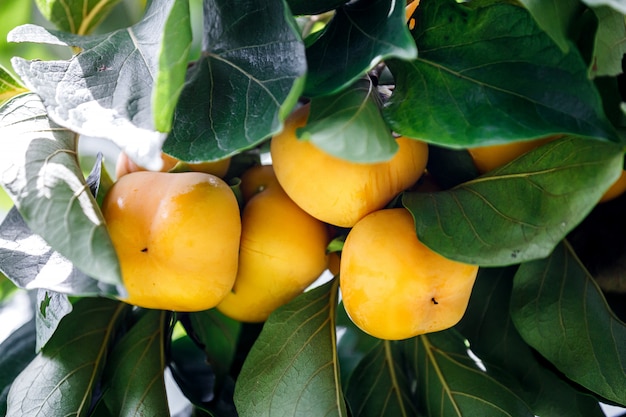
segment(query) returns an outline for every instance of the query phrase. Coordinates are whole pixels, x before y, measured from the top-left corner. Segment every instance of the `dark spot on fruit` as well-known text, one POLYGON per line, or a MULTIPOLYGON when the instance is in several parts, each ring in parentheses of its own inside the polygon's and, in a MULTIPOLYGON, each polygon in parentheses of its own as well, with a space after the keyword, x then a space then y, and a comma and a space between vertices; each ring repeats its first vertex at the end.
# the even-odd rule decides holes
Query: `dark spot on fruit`
POLYGON ((431 299, 431 300, 434 305, 438 305, 439 304, 434 297, 432 298, 431 299))
POLYGON ((146 253, 148 252, 148 248, 147 247, 142 249, 141 248, 141 252, 146 253))

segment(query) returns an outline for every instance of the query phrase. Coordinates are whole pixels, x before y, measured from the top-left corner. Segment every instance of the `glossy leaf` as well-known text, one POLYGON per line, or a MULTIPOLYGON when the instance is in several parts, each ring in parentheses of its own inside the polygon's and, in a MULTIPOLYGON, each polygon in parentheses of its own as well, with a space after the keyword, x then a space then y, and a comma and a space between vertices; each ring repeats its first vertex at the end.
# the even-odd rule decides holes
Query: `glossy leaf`
POLYGON ((152 99, 152 108, 155 126, 158 131, 167 132, 171 130, 173 117, 176 105, 184 84, 190 50, 192 45, 192 33, 189 0, 185 1, 175 1, 164 26, 160 52, 158 52, 158 67, 152 99))
POLYGON ((26 224, 16 208, 12 208, 0 225, 0 269, 16 286, 26 289, 34 289, 41 288, 65 294, 88 296, 99 295, 119 296, 121 287, 104 283, 88 276, 79 270, 66 258, 58 252, 54 250, 38 235, 34 234, 26 224))
POLYGON ((626 406, 626 357, 626 325, 615 316, 608 306, 602 293, 593 279, 572 251, 571 247, 565 242, 556 248, 550 257, 521 265, 515 276, 511 301, 512 320, 524 340, 546 358, 560 371, 577 383, 611 401, 626 406))
POLYGON ((115 346, 107 363, 103 379, 103 401, 112 415, 130 417, 150 416, 155 417, 169 417, 169 410, 165 388, 164 376, 165 358, 164 350, 165 346, 164 340, 169 318, 169 312, 154 310, 146 310, 140 319, 124 336, 115 346))
POLYGON ((582 7, 580 0, 520 0, 520 2, 530 13, 537 23, 553 40, 564 52, 568 52, 572 45, 568 35, 571 30, 571 27, 577 23, 576 18, 581 11, 582 7))
POLYGON ((41 350, 54 334, 62 319, 72 311, 73 307, 66 295, 46 290, 38 290, 37 294, 35 316, 35 320, 37 332, 36 348, 36 352, 42 351, 41 350))
MULTIPOLYGON (((71 261, 77 269, 88 272, 94 278, 108 284, 119 284, 121 280, 117 257, 105 226, 103 218, 94 198, 87 187, 76 157, 76 134, 62 128, 49 120, 41 100, 34 93, 16 97, 0 110, 0 130, 2 138, 0 142, 0 164, 3 174, 0 180, 3 186, 13 199, 24 220, 32 232, 40 236, 57 252, 71 261)), ((15 242, 7 241, 1 245, 9 250, 15 242)), ((28 247, 17 248, 18 252, 28 250, 28 247)), ((50 285, 55 281, 50 277, 50 285)))
POLYGON ((165 152, 185 161, 192 162, 218 160, 255 146, 282 129, 283 119, 293 106, 300 94, 306 67, 303 43, 295 29, 295 23, 285 15, 285 3, 281 0, 256 0, 252 1, 206 0, 204 4, 205 15, 204 19, 203 56, 189 70, 186 84, 179 99, 172 130, 163 147, 165 152))
POLYGON ((334 17, 317 40, 307 48, 306 54, 309 67, 304 94, 308 96, 317 96, 335 93, 350 85, 383 60, 391 57, 409 60, 417 57, 417 49, 406 25, 405 10, 405 3, 400 1, 386 0, 359 0, 347 4, 336 10, 334 17))
POLYGON ((16 42, 31 42, 80 47, 83 52, 66 61, 27 61, 17 57, 12 60, 13 67, 29 89, 37 93, 42 99, 50 118, 58 124, 82 135, 110 139, 120 147, 139 165, 152 169, 159 169, 162 163, 160 153, 164 135, 156 131, 152 111, 152 96, 156 74, 158 70, 163 28, 172 8, 173 0, 154 0, 150 4, 142 20, 133 26, 104 35, 79 36, 63 32, 49 30, 33 25, 20 26, 9 33, 9 40, 16 42))
POLYGON ((346 398, 350 406, 351 415, 355 417, 377 416, 402 417, 415 416, 419 415, 414 404, 415 399, 411 387, 411 381, 406 377, 401 356, 397 350, 398 346, 394 342, 386 341, 379 341, 375 347, 362 359, 351 375, 346 388, 346 398))
POLYGON ((56 26, 59 29, 68 32, 83 35, 90 33, 108 14, 110 11, 120 0, 36 0, 35 2, 43 16, 56 26))
POLYGON ((417 379, 416 385, 419 409, 427 415, 447 417, 452 416, 532 417, 533 414, 525 403, 508 386, 503 384, 487 372, 481 370, 468 353, 463 339, 453 330, 427 334, 403 341, 401 346, 410 370, 417 379))
POLYGON ((339 367, 336 355, 335 312, 337 304, 337 281, 335 280, 303 294, 271 314, 260 335, 249 354, 239 375, 235 389, 235 404, 240 415, 257 417, 279 415, 334 416, 347 416, 340 382, 339 367))
POLYGON ((398 145, 380 113, 377 93, 371 81, 368 79, 359 81, 354 85, 340 93, 330 96, 315 98, 311 101, 309 117, 306 126, 297 129, 296 133, 300 140, 308 140, 327 153, 339 158, 360 163, 370 163, 386 161, 392 158, 397 151, 398 145))
POLYGON ((413 34, 420 56, 414 61, 391 60, 387 61, 397 83, 384 114, 392 129, 400 134, 451 147, 460 148, 548 136, 553 134, 568 133, 591 137, 618 140, 615 130, 604 114, 600 97, 587 75, 587 65, 574 47, 565 55, 549 36, 542 31, 524 8, 502 3, 471 7, 472 2, 461 5, 454 0, 422 3, 414 15, 417 24, 413 34))
POLYGON ((118 302, 105 299, 83 299, 76 303, 72 312, 63 319, 53 337, 35 358, 14 381, 9 392, 7 417, 13 417, 75 415, 85 415, 90 405, 92 394, 103 368, 109 343, 113 336, 120 317, 130 307, 118 302))
POLYGON ((212 367, 207 361, 204 353, 191 338, 187 336, 183 336, 172 341, 169 350, 169 362, 168 366, 176 383, 187 399, 194 405, 201 407, 209 403, 215 399, 216 383, 216 377, 215 372, 212 367))
POLYGON ((346 0, 317 0, 313 1, 309 0, 286 0, 287 3, 291 11, 294 15, 312 15, 319 14, 333 10, 346 3, 346 0))
POLYGON ((0 415, 6 415, 7 409, 7 398, 9 390, 15 378, 17 377, 36 355, 35 348, 36 331, 34 320, 30 320, 12 333, 0 344, 0 375, 0 415))
MULTIPOLYGON (((569 383, 539 361, 531 347, 526 344, 515 328, 509 314, 511 289, 516 268, 481 268, 473 290, 469 305, 463 319, 456 327, 469 340, 471 349, 480 359, 487 369, 506 370, 508 377, 513 377, 519 385, 513 384, 510 388, 528 403, 535 415, 546 417, 603 417, 604 415, 596 399, 590 395, 579 392, 569 383)), ((508 383, 505 378, 502 383, 508 383)))
POLYGON ((598 29, 595 37, 594 54, 591 70, 591 76, 615 76, 623 73, 622 64, 622 58, 626 52, 626 18, 623 14, 608 7, 600 7, 593 10, 598 20, 598 29))
POLYGON ((23 86, 4 68, 0 65, 0 107, 10 99, 15 96, 21 94, 26 93, 28 90, 23 86))
POLYGON ((622 0, 583 0, 581 1, 590 7, 596 7, 607 6, 612 8, 618 11, 623 14, 626 14, 626 1, 622 0))
POLYGON ((403 203, 412 213, 415 219, 417 235, 424 244, 445 256, 462 262, 484 266, 498 266, 514 264, 548 256, 556 245, 590 212, 605 191, 622 174, 623 156, 621 148, 613 144, 573 137, 567 137, 546 144, 520 157, 507 165, 446 191, 431 193, 405 193, 403 203))

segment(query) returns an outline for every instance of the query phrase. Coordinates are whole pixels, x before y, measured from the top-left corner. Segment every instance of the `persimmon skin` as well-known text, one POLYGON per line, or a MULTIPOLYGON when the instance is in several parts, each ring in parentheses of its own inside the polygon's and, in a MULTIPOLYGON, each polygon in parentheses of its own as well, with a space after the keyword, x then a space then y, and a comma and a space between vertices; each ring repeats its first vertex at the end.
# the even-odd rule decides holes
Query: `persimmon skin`
POLYGON ((620 177, 611 185, 603 195, 599 201, 599 203, 602 203, 610 201, 618 197, 623 194, 626 190, 626 170, 622 170, 620 177))
POLYGON ((218 304, 232 288, 236 277, 241 226, 239 207, 235 195, 226 183, 213 175, 202 173, 170 173, 139 171, 124 175, 114 184, 105 197, 102 208, 107 227, 120 262, 123 281, 128 294, 124 301, 142 307, 178 311, 197 311, 209 309, 218 304))
MULTIPOLYGON (((322 274, 327 265, 326 247, 328 243, 328 232, 325 224, 309 215, 296 205, 276 182, 252 196, 243 208, 242 217, 242 229, 238 273, 233 289, 216 308, 227 316, 243 322, 264 322, 274 310, 287 303, 300 294, 322 274)), ((256 172, 267 175, 267 168, 256 172)), ((257 178, 254 182, 266 180, 257 178)), ((253 179, 248 175, 248 182, 253 179)))
POLYGON ((461 319, 467 307, 478 270, 477 266, 464 264, 444 258, 421 243, 416 236, 413 218, 405 208, 379 210, 370 214, 358 222, 348 234, 342 251, 340 267, 340 287, 345 308, 352 321, 365 332, 375 337, 390 340, 399 340, 450 328, 461 319))
POLYGON ((491 145, 469 148, 468 150, 479 173, 485 173, 502 166, 522 155, 562 136, 556 135, 547 137, 525 141, 520 141, 496 145, 491 145))
POLYGON ((397 139, 399 150, 390 161, 375 163, 355 163, 335 157, 324 152, 308 141, 299 140, 296 135, 296 129, 306 124, 310 107, 306 105, 297 109, 286 119, 284 130, 271 139, 271 153, 274 169, 279 182, 291 199, 308 213, 324 222, 341 227, 352 227, 356 222, 367 214, 382 208, 398 194, 416 182, 424 172, 428 157, 428 145, 424 142, 403 137, 397 139))
MULTIPOLYGON (((226 158, 221 160, 210 162, 193 163, 185 164, 185 169, 189 171, 198 172, 202 172, 214 175, 221 178, 225 176, 230 166, 230 158, 226 158)), ((146 171, 146 169, 138 165, 131 160, 126 153, 121 152, 116 163, 116 178, 118 179, 129 173, 139 171, 146 171)), ((161 157, 163 164, 160 172, 169 172, 181 162, 180 160, 162 152, 161 157)))

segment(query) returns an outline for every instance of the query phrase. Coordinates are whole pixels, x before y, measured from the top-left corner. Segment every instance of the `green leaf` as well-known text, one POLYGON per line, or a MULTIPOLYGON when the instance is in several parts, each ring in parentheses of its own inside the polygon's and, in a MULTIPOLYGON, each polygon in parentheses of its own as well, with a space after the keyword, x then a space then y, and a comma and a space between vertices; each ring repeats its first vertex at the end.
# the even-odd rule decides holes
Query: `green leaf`
POLYGON ((583 8, 579 0, 520 0, 520 2, 529 12, 538 24, 553 40, 563 52, 568 52, 572 45, 569 36, 572 26, 577 23, 576 17, 580 14, 583 8))
POLYGON ((286 0, 287 3, 294 15, 314 15, 333 10, 346 3, 346 0, 317 0, 313 1, 309 0, 286 0))
POLYGON ((346 388, 346 398, 350 406, 351 415, 355 417, 378 416, 400 417, 415 416, 419 415, 414 404, 414 394, 411 390, 410 382, 405 374, 401 356, 398 352, 398 344, 388 341, 379 341, 360 362, 351 375, 346 388))
POLYGON ((205 15, 203 57, 189 69, 186 84, 181 94, 175 114, 173 127, 163 147, 165 152, 187 162, 211 161, 221 159, 257 145, 282 129, 284 118, 295 103, 301 91, 306 65, 303 43, 295 29, 295 24, 285 12, 285 3, 281 0, 256 0, 252 1, 208 0, 204 4, 205 15))
POLYGON ((511 301, 511 313, 514 324, 524 340, 570 379, 610 401, 626 406, 626 325, 614 315, 597 285, 573 252, 568 243, 564 242, 556 248, 550 257, 521 265, 515 276, 511 301))
POLYGON ((87 36, 79 36, 63 32, 49 30, 33 25, 20 26, 9 33, 9 40, 15 42, 32 42, 81 47, 81 53, 66 61, 28 61, 17 57, 12 59, 13 67, 29 89, 37 93, 42 99, 50 118, 58 124, 82 135, 109 139, 123 149, 134 162, 149 169, 159 169, 162 163, 160 150, 166 135, 155 130, 152 100, 155 78, 159 68, 159 55, 164 27, 174 2, 170 0, 155 0, 150 3, 143 19, 133 26, 107 34, 87 36))
POLYGON ((17 81, 4 67, 0 66, 0 108, 10 99, 15 96, 21 94, 26 93, 28 90, 17 81))
POLYGON ((486 416, 495 417, 499 416, 532 417, 533 414, 528 407, 508 386, 503 384, 487 372, 481 370, 468 353, 463 339, 453 329, 441 332, 431 333, 401 342, 403 354, 411 371, 416 377, 418 404, 421 411, 430 416, 486 416))
POLYGON ((444 256, 462 262, 484 266, 500 266, 514 264, 548 256, 555 246, 591 211, 607 188, 618 178, 622 171, 623 157, 622 149, 614 144, 573 137, 567 137, 548 143, 491 172, 446 191, 433 193, 407 192, 403 197, 403 203, 414 215, 417 235, 423 243, 444 256))
POLYGON ((72 311, 73 307, 66 295, 46 290, 39 290, 37 293, 37 300, 35 314, 35 320, 37 331, 36 352, 39 352, 46 344, 54 334, 62 319, 72 311))
POLYGON ((43 16, 56 26, 60 30, 81 35, 85 35, 91 32, 107 15, 110 11, 120 0, 36 0, 35 2, 43 16))
POLYGON ((187 336, 183 336, 172 341, 169 351, 169 368, 175 381, 182 392, 191 403, 201 408, 215 399, 216 383, 216 376, 214 371, 211 366, 207 361, 204 353, 191 338, 187 336))
POLYGON ((594 55, 590 71, 592 76, 596 77, 601 76, 615 76, 623 73, 622 64, 622 58, 626 52, 626 15, 608 7, 598 7, 593 10, 598 20, 598 29, 595 38, 594 55))
POLYGON ((407 60, 417 58, 417 49, 406 25, 405 10, 405 2, 389 0, 358 0, 347 4, 336 10, 335 15, 322 34, 306 51, 307 61, 309 66, 304 95, 309 96, 317 96, 335 93, 350 85, 383 60, 392 57, 407 60))
POLYGON ((121 288, 114 285, 109 285, 88 276, 79 270, 66 258, 58 252, 52 249, 40 236, 33 233, 15 208, 12 208, 0 225, 0 269, 16 286, 26 289, 34 289, 41 288, 65 294, 88 296, 100 295, 107 296, 119 296, 121 288))
MULTIPOLYGON (((0 163, 3 173, 1 183, 12 198, 29 228, 44 239, 56 251, 69 260, 81 271, 88 271, 93 278, 113 285, 121 283, 119 264, 101 213, 94 198, 87 187, 76 157, 76 138, 75 134, 58 126, 49 120, 42 103, 35 94, 17 96, 0 110, 0 132, 3 139, 0 143, 0 163)), ((2 247, 9 249, 14 242, 2 242, 2 247)))
POLYGON ((385 110, 384 114, 392 129, 400 134, 451 147, 462 148, 543 137, 560 133, 569 133, 589 137, 619 140, 615 130, 604 114, 600 97, 588 75, 587 65, 574 47, 565 55, 548 35, 540 29, 525 8, 501 3, 476 8, 450 0, 436 2, 430 1, 419 6, 415 14, 416 28, 413 33, 420 55, 413 61, 388 60, 388 64, 396 80, 396 86, 385 110))
POLYGON ((165 24, 161 44, 161 49, 158 54, 158 68, 152 98, 152 106, 155 128, 161 132, 170 132, 172 121, 176 105, 184 84, 190 50, 192 45, 192 33, 189 1, 175 1, 165 24))
POLYGON ((626 14, 626 1, 622 0, 583 0, 581 1, 590 7, 597 7, 606 6, 610 7, 623 14, 626 14))
POLYGON ((165 388, 164 376, 165 358, 164 350, 165 344, 165 334, 167 330, 170 313, 157 310, 145 310, 143 315, 115 346, 107 363, 103 378, 103 388, 104 392, 102 400, 112 415, 130 417, 134 416, 169 417, 169 410, 165 388))
POLYGON ((8 408, 7 417, 17 416, 21 417, 36 416, 85 415, 90 406, 91 398, 105 361, 109 344, 115 332, 119 318, 131 306, 105 299, 93 299, 88 298, 78 301, 74 306, 74 310, 63 319, 52 338, 14 381, 8 395, 8 408))
POLYGON ((370 79, 362 80, 340 93, 330 96, 315 98, 311 101, 309 117, 306 126, 297 129, 296 133, 301 140, 309 140, 317 147, 329 154, 339 158, 355 162, 366 163, 382 162, 391 159, 398 149, 398 145, 380 113, 377 93, 370 79))
POLYGON ((235 403, 241 417, 252 416, 257 417, 274 415, 333 416, 347 416, 340 382, 339 367, 336 354, 335 313, 337 302, 337 280, 333 280, 304 294, 272 313, 247 358, 239 375, 235 389, 235 403))
MULTIPOLYGON (((509 377, 513 376, 521 388, 518 392, 514 383, 510 388, 528 403, 535 415, 546 417, 558 417, 562 416, 577 417, 604 417, 596 399, 590 395, 579 392, 536 358, 535 353, 524 341, 516 330, 509 314, 511 289, 516 268, 481 268, 474 286, 469 305, 462 320, 456 327, 469 340, 471 349, 480 359, 488 371, 492 369, 506 370, 509 377)), ((502 383, 508 382, 503 378, 502 383)))
POLYGON ((14 380, 26 367, 36 355, 35 346, 36 333, 34 320, 30 320, 12 333, 0 344, 0 384, 0 415, 6 415, 7 409, 7 398, 9 390, 14 380))

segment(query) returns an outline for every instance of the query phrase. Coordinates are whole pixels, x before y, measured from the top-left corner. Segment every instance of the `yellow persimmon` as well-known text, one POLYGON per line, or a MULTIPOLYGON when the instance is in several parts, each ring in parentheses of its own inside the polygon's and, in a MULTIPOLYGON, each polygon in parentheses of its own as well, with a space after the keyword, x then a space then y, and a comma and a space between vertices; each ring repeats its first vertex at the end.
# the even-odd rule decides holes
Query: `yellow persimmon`
MULTIPOLYGON (((328 242, 328 235, 326 225, 309 215, 296 205, 285 193, 278 184, 274 183, 251 197, 244 207, 242 214, 242 234, 241 238, 238 273, 233 289, 217 307, 223 314, 237 320, 247 322, 260 322, 266 320, 270 313, 293 299, 320 276, 327 266, 326 246, 328 242)), ((256 172, 267 174, 266 168, 256 172)), ((261 181, 247 176, 248 180, 261 181)))
POLYGON ((111 188, 105 198, 102 208, 107 227, 120 262, 123 281, 128 294, 126 302, 142 307, 180 311, 197 311, 211 308, 218 304, 232 288, 236 277, 241 226, 239 207, 233 192, 224 181, 210 174, 193 172, 173 173, 138 171, 122 176, 111 188))
POLYGON ((398 208, 380 210, 370 214, 358 222, 348 234, 342 251, 340 269, 340 284, 344 305, 349 316, 358 327, 369 334, 382 339, 397 340, 446 329, 456 324, 462 317, 466 309, 479 267, 450 260, 433 251, 420 242, 416 235, 413 218, 407 209, 398 208))
POLYGON ((297 139, 296 129, 306 124, 310 107, 306 105, 294 111, 286 121, 283 131, 271 139, 271 153, 274 169, 279 182, 291 199, 309 214, 327 223, 341 227, 352 227, 356 222, 367 214, 382 208, 398 194, 416 182, 424 172, 428 157, 427 143, 403 137, 397 139, 399 149, 390 161, 375 163, 355 163, 329 155, 308 141, 297 139))
MULTIPOLYGON (((168 172, 174 169, 177 165, 182 164, 185 171, 202 172, 214 175, 221 178, 225 176, 230 166, 231 159, 227 158, 220 160, 211 162, 191 163, 183 163, 178 159, 162 152, 161 157, 163 165, 160 171, 163 172, 168 172)), ((146 169, 139 166, 134 162, 123 152, 120 152, 116 165, 116 178, 121 178, 122 176, 132 172, 141 171, 145 171, 146 169)))
POLYGON ((520 141, 496 145, 492 145, 469 148, 468 151, 473 160, 475 166, 480 173, 485 173, 494 169, 500 167, 522 155, 534 149, 560 137, 561 136, 551 136, 549 137, 525 141, 520 141))

